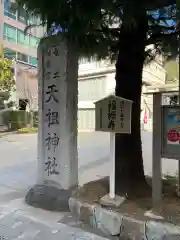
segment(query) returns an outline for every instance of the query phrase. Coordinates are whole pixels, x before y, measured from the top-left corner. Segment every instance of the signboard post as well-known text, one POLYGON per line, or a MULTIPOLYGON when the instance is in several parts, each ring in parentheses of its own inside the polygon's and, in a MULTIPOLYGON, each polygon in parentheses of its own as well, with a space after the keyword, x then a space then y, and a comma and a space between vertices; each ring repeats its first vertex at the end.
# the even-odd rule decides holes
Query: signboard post
POLYGON ((110 199, 115 199, 115 134, 114 132, 110 132, 110 156, 111 170, 110 174, 109 189, 109 195, 110 199))
POLYGON ((97 131, 108 132, 110 133, 110 160, 111 164, 110 177, 109 188, 110 186, 109 194, 108 196, 104 196, 101 200, 102 205, 113 205, 117 206, 121 204, 122 200, 120 197, 115 195, 115 134, 118 133, 123 133, 130 134, 131 132, 131 117, 132 101, 113 95, 110 95, 96 102, 95 103, 95 130, 97 131))

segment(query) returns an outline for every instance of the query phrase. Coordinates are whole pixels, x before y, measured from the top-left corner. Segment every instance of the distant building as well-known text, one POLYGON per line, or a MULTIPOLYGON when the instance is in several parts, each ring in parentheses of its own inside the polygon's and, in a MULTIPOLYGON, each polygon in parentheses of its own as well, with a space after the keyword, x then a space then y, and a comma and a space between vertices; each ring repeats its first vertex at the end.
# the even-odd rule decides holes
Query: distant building
POLYGON ((16 104, 20 110, 26 110, 28 107, 32 110, 37 110, 38 106, 38 88, 37 73, 37 69, 36 67, 25 64, 20 63, 18 61, 14 62, 14 76, 16 84, 16 90, 13 94, 12 99, 16 104))
POLYGON ((34 24, 38 24, 38 19, 32 16, 30 16, 26 10, 22 8, 20 11, 16 11, 10 8, 10 0, 2 0, 0 4, 0 41, 3 45, 5 57, 6 56, 9 58, 14 58, 22 62, 27 63, 34 66, 37 66, 37 46, 40 39, 44 34, 44 30, 42 27, 38 27, 32 28, 28 34, 24 35, 24 30, 27 25, 34 24))
MULTIPOLYGON (((16 102, 22 103, 22 99, 27 98, 27 85, 33 93, 29 95, 34 95, 34 88, 37 96, 37 79, 34 80, 31 75, 33 75, 36 70, 37 64, 37 47, 40 39, 44 34, 45 30, 41 27, 37 27, 30 29, 27 34, 24 34, 24 31, 27 25, 34 24, 38 24, 38 19, 33 16, 30 16, 26 10, 22 8, 21 10, 17 11, 10 7, 10 0, 2 0, 0 4, 0 43, 3 48, 4 56, 10 59, 14 59, 17 61, 14 70, 17 87, 17 93, 12 95, 16 100, 16 102)), ((35 102, 34 105, 38 105, 35 102)))
MULTIPOLYGON (((91 131, 94 130, 95 122, 95 113, 94 102, 107 95, 115 92, 115 66, 106 61, 98 62, 93 58, 90 63, 85 59, 81 59, 79 67, 79 76, 78 87, 79 89, 78 104, 79 109, 78 116, 79 114, 78 121, 79 130, 91 131)), ((146 86, 156 84, 165 84, 166 76, 166 72, 162 65, 162 62, 154 61, 144 67, 143 74, 143 84, 146 86)), ((142 111, 141 116, 142 128, 145 130, 152 130, 152 96, 148 95, 142 95, 141 106, 142 111), (146 121, 144 121, 144 116, 146 117, 146 121)), ((141 90, 143 91, 145 87, 141 90)))

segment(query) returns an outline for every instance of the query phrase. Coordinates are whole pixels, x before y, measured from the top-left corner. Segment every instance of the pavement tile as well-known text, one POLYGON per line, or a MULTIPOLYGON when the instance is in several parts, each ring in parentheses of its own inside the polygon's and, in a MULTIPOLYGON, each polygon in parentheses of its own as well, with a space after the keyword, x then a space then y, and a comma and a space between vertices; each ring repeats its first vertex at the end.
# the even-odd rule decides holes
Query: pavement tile
POLYGON ((54 226, 49 226, 46 224, 41 223, 43 222, 34 221, 30 218, 20 215, 19 211, 15 211, 7 214, 2 215, 0 218, 0 240, 16 240, 20 239, 25 240, 56 240, 60 239, 73 240, 108 240, 107 238, 103 238, 94 234, 84 231, 81 229, 77 228, 73 228, 67 225, 60 223, 54 224, 54 226))

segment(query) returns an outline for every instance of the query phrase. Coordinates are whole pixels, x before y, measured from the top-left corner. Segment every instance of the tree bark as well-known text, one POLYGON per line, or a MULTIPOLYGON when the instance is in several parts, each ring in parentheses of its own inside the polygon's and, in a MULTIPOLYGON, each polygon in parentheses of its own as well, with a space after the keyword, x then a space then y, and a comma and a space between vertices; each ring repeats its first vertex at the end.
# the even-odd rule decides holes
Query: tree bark
POLYGON ((121 29, 120 35, 119 46, 119 54, 116 65, 116 95, 122 97, 129 99, 133 101, 132 108, 131 134, 116 134, 115 160, 116 170, 116 177, 115 181, 116 187, 116 193, 121 194, 131 195, 133 196, 135 195, 139 197, 141 194, 145 195, 144 189, 149 189, 145 179, 143 163, 141 139, 141 125, 140 127, 141 101, 142 75, 145 56, 145 43, 147 38, 148 24, 145 11, 142 13, 135 13, 135 25, 130 28, 123 22, 121 29))

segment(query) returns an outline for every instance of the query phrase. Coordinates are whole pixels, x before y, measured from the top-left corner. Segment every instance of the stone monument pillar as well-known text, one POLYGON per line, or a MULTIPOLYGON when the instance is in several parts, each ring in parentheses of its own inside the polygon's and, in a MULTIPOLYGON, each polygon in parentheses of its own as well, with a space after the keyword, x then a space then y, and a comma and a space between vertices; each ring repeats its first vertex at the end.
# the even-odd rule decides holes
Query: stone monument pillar
POLYGON ((78 56, 76 51, 71 44, 64 41, 58 36, 53 36, 41 39, 38 49, 38 69, 39 93, 38 97, 39 105, 39 121, 38 144, 38 161, 37 184, 30 189, 26 197, 26 202, 30 205, 50 210, 64 211, 68 209, 68 200, 71 195, 73 190, 78 186, 78 167, 77 144, 77 117, 78 95, 78 56))

